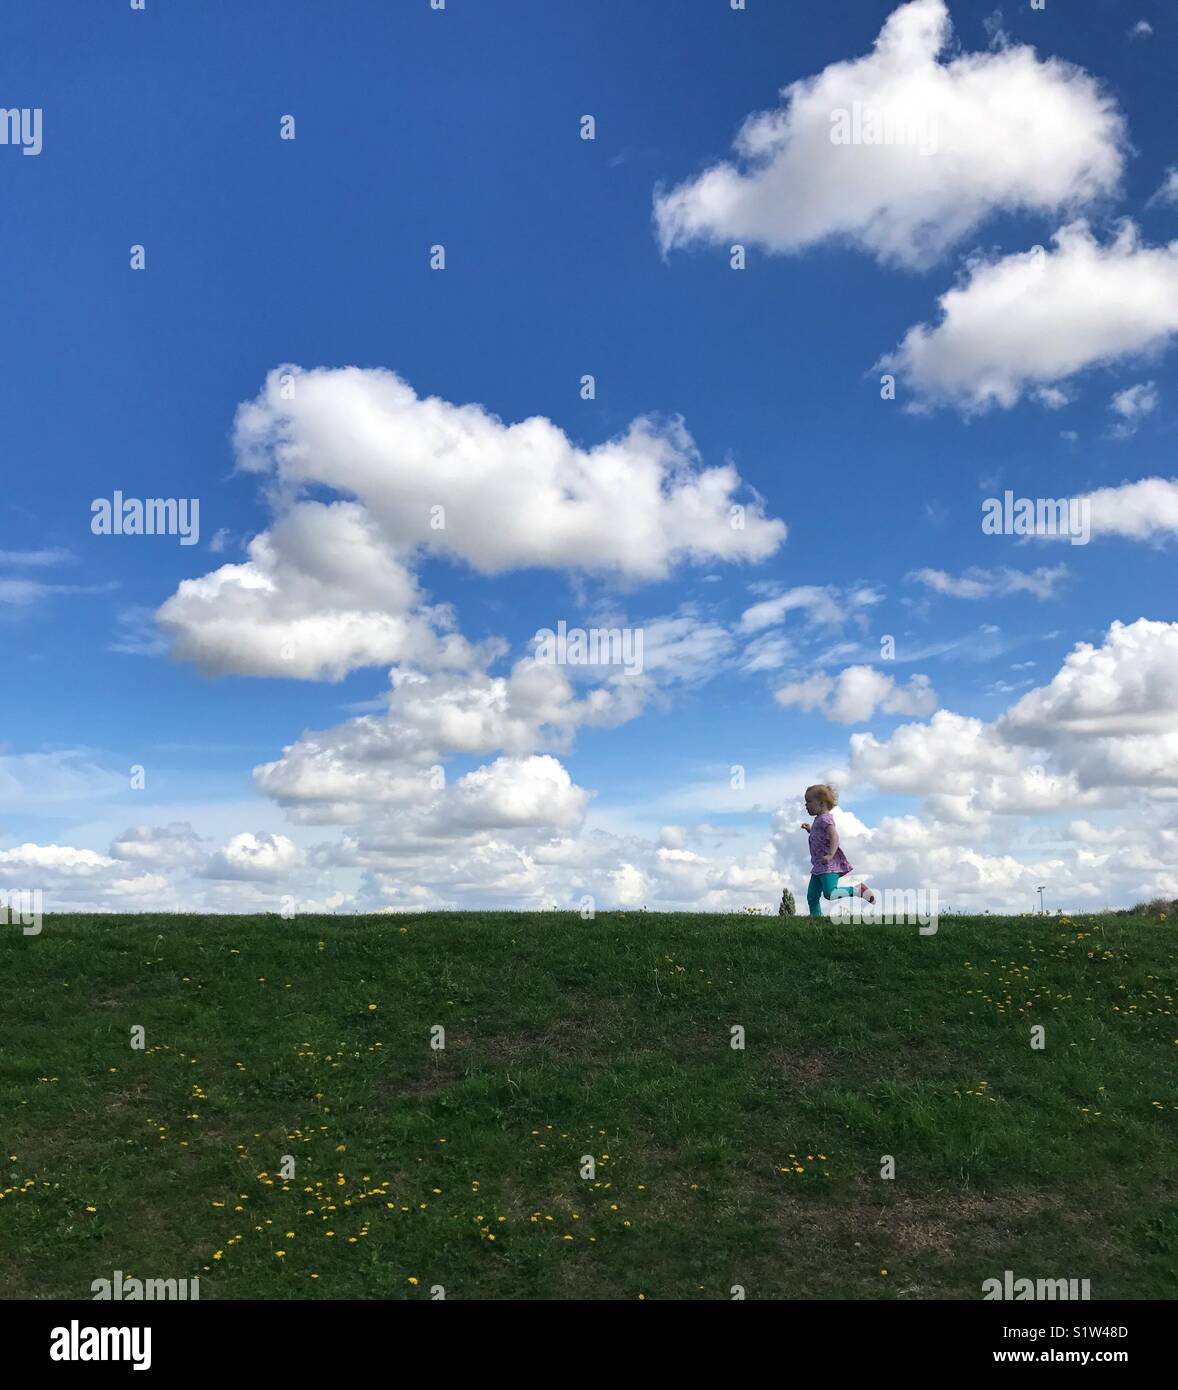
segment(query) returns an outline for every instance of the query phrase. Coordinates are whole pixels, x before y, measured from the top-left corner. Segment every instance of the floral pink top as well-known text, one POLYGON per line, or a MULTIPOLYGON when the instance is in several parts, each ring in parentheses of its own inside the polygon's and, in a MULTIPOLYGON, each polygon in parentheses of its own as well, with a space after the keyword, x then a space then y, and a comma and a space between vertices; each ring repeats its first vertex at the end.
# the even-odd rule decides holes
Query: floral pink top
POLYGON ((828 812, 813 818, 809 835, 809 845, 811 856, 811 873, 817 875, 832 873, 843 875, 852 872, 852 867, 840 846, 831 858, 830 847, 833 840, 834 817, 828 812))

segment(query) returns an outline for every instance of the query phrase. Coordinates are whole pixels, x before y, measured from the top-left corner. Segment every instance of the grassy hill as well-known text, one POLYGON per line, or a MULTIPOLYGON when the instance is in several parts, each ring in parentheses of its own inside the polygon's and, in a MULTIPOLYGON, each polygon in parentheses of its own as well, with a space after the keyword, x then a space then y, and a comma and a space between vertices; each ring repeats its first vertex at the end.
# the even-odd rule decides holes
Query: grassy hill
POLYGON ((1178 1034, 1175 931, 1155 918, 943 918, 934 937, 899 927, 812 924, 804 919, 613 913, 586 922, 571 914, 470 913, 344 918, 141 916, 47 917, 40 937, 0 932, 0 1238, 8 1297, 88 1297, 95 1278, 201 1278, 201 1298, 426 1298, 439 1283, 449 1298, 728 1298, 737 1284, 752 1298, 979 1298, 985 1277, 1089 1277, 1093 1298, 1178 1296, 1178 1034), (1045 1025, 1045 1050, 1031 1049, 1031 1024, 1045 1025), (882 1155, 895 1157, 895 1180, 880 1179, 882 1155), (433 1026, 445 1028, 445 1050, 430 1048, 433 1026), (143 1050, 130 1047, 132 1027, 146 1030, 143 1050), (583 1155, 595 1157, 595 1177, 581 1177, 583 1155), (733 1026, 746 1030, 743 1051, 731 1047, 733 1026), (280 1177, 284 1154, 294 1157, 295 1177, 280 1177))

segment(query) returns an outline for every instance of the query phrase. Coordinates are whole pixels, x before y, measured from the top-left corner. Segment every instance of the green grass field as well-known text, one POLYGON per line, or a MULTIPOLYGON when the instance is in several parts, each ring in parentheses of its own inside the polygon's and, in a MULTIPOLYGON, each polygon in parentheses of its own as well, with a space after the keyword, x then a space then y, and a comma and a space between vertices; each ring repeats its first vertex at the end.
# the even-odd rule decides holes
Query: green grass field
POLYGON ((1093 1298, 1163 1299, 1178 1296, 1178 1038, 1174 929, 1146 918, 943 918, 934 937, 905 928, 752 917, 474 913, 361 918, 47 916, 42 935, 0 934, 0 1247, 6 1297, 88 1298, 95 1278, 201 1278, 200 1298, 428 1298, 435 1284, 455 1299, 728 1299, 737 1284, 752 1298, 978 1299, 988 1276, 1090 1278, 1093 1298), (1031 1049, 1031 1024, 1045 1026, 1045 1050, 1031 1049), (895 1180, 881 1180, 881 1155, 895 1157, 895 1180), (445 1027, 445 1050, 430 1048, 433 1026, 445 1027), (745 1049, 730 1046, 733 1025, 745 1029, 745 1049), (282 1179, 283 1155, 294 1156, 295 1177, 282 1179), (145 1029, 144 1049, 131 1048, 132 1027, 145 1029))

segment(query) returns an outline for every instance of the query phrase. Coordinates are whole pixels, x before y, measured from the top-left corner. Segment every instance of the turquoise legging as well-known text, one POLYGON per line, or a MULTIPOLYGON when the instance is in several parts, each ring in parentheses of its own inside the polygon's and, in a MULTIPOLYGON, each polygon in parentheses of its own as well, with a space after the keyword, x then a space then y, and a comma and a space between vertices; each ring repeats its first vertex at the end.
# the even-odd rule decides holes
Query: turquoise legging
POLYGON ((844 896, 855 896, 858 890, 853 886, 838 886, 839 874, 835 873, 819 874, 811 874, 807 894, 810 916, 823 916, 820 904, 820 898, 833 899, 844 896))

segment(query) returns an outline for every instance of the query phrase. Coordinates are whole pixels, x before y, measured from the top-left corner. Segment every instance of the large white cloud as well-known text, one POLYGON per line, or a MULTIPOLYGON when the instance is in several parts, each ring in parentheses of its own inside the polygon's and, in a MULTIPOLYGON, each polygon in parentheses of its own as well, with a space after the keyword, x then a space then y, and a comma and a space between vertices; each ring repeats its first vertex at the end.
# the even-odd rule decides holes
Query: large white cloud
POLYGON ((1024 695, 1005 715, 999 725, 1006 738, 1039 743, 1080 738, 1163 733, 1178 730, 1178 623, 1141 619, 1129 624, 1114 621, 1101 647, 1082 641, 1066 656, 1063 666, 1048 685, 1024 695))
POLYGON ((978 836, 985 832, 985 818, 993 814, 1028 815, 1090 805, 1099 800, 1095 792, 1083 788, 1072 771, 1051 769, 1024 750, 1010 746, 990 723, 941 709, 927 723, 903 725, 882 742, 871 733, 851 735, 849 773, 854 787, 922 797, 933 814, 946 822, 972 827, 978 836))
POLYGON ((1021 764, 1017 753, 1005 745, 985 721, 939 709, 927 723, 903 725, 883 742, 870 733, 853 734, 850 741, 852 775, 880 791, 915 795, 944 794, 964 796, 972 794, 982 777, 1017 774, 1021 764))
POLYGON ((336 680, 357 667, 405 662, 438 670, 483 662, 452 629, 449 610, 428 606, 414 573, 425 554, 441 555, 487 574, 529 567, 596 572, 632 581, 661 579, 682 561, 759 561, 773 553, 785 538, 785 524, 765 516, 756 496, 741 497, 741 481, 732 464, 704 467, 683 423, 636 419, 622 435, 587 449, 574 444, 552 421, 539 417, 507 425, 482 407, 420 397, 393 371, 354 368, 305 370, 287 367, 272 371, 257 399, 238 408, 234 440, 240 468, 265 475, 276 522, 250 543, 248 560, 184 582, 157 614, 176 654, 210 672, 336 680), (330 504, 304 495, 313 489, 338 495, 330 504))
POLYGON ((244 832, 232 837, 223 848, 211 856, 201 871, 204 877, 227 880, 270 880, 287 877, 300 861, 300 851, 289 838, 280 834, 244 832))
POLYGON ((1178 241, 1163 247, 1146 246, 1133 223, 1124 222, 1110 242, 1099 242, 1085 221, 1078 220, 1057 231, 1052 250, 1037 248, 992 259, 972 260, 963 282, 940 297, 940 321, 910 328, 895 351, 882 357, 876 366, 896 375, 900 386, 920 409, 948 404, 969 412, 1012 407, 1028 392, 1066 380, 1090 367, 1139 357, 1166 347, 1178 331, 1178 241))
POLYGON ((565 767, 553 756, 543 755, 521 759, 504 757, 461 778, 432 812, 439 832, 449 833, 490 828, 538 827, 557 832, 581 826, 590 795, 573 783, 565 767))
POLYGON ((1084 495, 1090 511, 1092 536, 1117 536, 1132 539, 1157 539, 1178 536, 1178 480, 1153 477, 1135 482, 1097 489, 1084 495))
POLYGON ((135 873, 117 859, 89 849, 65 845, 27 842, 0 852, 0 892, 41 893, 41 910, 46 913, 69 911, 164 910, 178 906, 172 884, 166 875, 154 873, 135 873))
POLYGON ((1116 189, 1122 169, 1126 130, 1114 102, 1086 72, 1057 58, 1042 60, 1026 45, 951 56, 952 26, 945 0, 913 0, 890 14, 870 55, 831 64, 818 75, 786 86, 780 107, 748 117, 736 139, 737 162, 721 162, 680 187, 655 193, 655 222, 664 251, 696 240, 754 242, 777 252, 795 251, 830 238, 843 238, 890 262, 923 267, 967 235, 995 210, 1024 209, 1044 212, 1079 206, 1116 189), (860 143, 832 143, 840 111, 857 120, 860 143), (866 143, 872 120, 891 123, 893 143, 866 143), (894 137, 911 129, 912 140, 894 137))
POLYGON ((19 846, 0 851, 0 870, 8 880, 23 874, 47 872, 56 875, 75 877, 91 877, 103 874, 112 867, 112 859, 94 851, 58 845, 43 845, 27 842, 19 846))
POLYGON ((447 610, 423 604, 413 577, 382 538, 371 517, 358 504, 303 502, 289 509, 270 530, 251 541, 247 563, 226 565, 200 578, 185 581, 156 614, 160 626, 173 640, 173 655, 191 660, 209 675, 238 674, 336 680, 358 667, 408 660, 461 665, 471 658, 466 645, 457 634, 443 630, 450 624, 447 610))
POLYGON ((303 371, 288 366, 271 372, 259 398, 238 410, 234 439, 241 466, 270 475, 288 488, 323 486, 361 499, 385 540, 403 555, 420 548, 462 560, 486 575, 530 566, 618 573, 632 579, 660 579, 680 559, 757 560, 770 555, 784 539, 784 524, 764 517, 754 498, 733 525, 740 479, 731 464, 704 467, 683 424, 636 419, 622 435, 588 449, 579 447, 556 425, 541 416, 508 425, 477 404, 456 405, 437 397, 421 398, 393 371, 352 368, 303 371))
POLYGON ((546 749, 566 750, 580 727, 611 727, 638 715, 655 689, 649 677, 617 674, 579 695, 566 668, 542 664, 526 657, 516 663, 508 675, 393 672, 386 713, 361 715, 332 729, 307 734, 284 749, 281 758, 255 768, 255 784, 300 820, 322 823, 352 823, 372 814, 374 805, 424 807, 433 801, 444 761, 454 754, 485 755, 502 750, 518 757, 546 749))
POLYGON ((856 786, 925 797, 940 816, 982 829, 981 819, 990 814, 1035 814, 1096 805, 1123 806, 1126 798, 1149 794, 1171 797, 1178 781, 1178 624, 1141 619, 1131 624, 1113 623, 1101 647, 1079 642, 1050 683, 1025 694, 993 724, 941 709, 927 723, 904 725, 883 742, 870 733, 851 735, 850 774, 856 786))
POLYGON ((1178 624, 1141 619, 1131 624, 1114 622, 1100 647, 1081 641, 1066 658, 1064 665, 1048 685, 1026 693, 998 722, 998 733, 1009 742, 1047 748, 1087 786, 1178 789, 1178 624))

